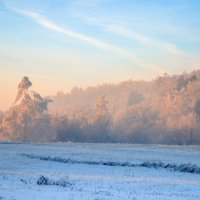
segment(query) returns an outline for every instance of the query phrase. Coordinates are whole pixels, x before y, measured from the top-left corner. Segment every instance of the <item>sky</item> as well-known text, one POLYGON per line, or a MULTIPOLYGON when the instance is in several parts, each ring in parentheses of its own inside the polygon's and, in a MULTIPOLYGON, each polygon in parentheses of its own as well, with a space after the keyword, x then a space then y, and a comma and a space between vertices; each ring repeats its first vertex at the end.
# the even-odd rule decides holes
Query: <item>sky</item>
POLYGON ((33 89, 39 92, 43 95, 52 95, 59 91, 68 92, 75 86, 83 88, 104 83, 116 83, 130 79, 136 80, 143 79, 147 80, 152 79, 161 75, 165 72, 171 74, 187 72, 200 68, 200 0, 194 0, 95 0, 50 0, 46 1, 40 0, 0 0, 0 110, 7 110, 12 104, 17 92, 17 86, 24 75, 28 76, 33 84, 33 89))

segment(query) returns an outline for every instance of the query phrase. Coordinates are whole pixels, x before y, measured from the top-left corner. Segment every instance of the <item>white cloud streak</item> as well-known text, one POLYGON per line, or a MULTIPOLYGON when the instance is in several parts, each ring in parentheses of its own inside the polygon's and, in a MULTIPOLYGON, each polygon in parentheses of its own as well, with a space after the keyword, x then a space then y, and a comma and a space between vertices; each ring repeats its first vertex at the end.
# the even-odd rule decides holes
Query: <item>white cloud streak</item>
POLYGON ((163 50, 167 51, 169 53, 176 55, 183 56, 187 56, 188 54, 187 52, 183 51, 180 49, 174 44, 170 42, 160 40, 156 40, 151 38, 150 37, 135 33, 131 32, 127 29, 123 27, 119 26, 114 26, 110 25, 108 26, 104 25, 105 29, 109 31, 111 31, 115 33, 129 38, 132 39, 139 41, 140 43, 149 45, 153 46, 158 47, 163 50))
POLYGON ((126 50, 119 47, 102 41, 97 39, 77 32, 59 25, 58 25, 40 14, 36 12, 29 11, 16 8, 7 5, 7 8, 20 14, 26 16, 30 18, 36 23, 42 26, 43 27, 51 30, 65 35, 72 38, 79 40, 96 47, 99 49, 101 49, 116 55, 127 59, 134 63, 137 67, 142 67, 143 69, 150 70, 157 74, 160 74, 166 72, 166 70, 164 70, 159 67, 152 64, 147 63, 143 60, 141 59, 132 52, 126 50))
POLYGON ((186 56, 193 57, 189 53, 184 51, 177 47, 177 45, 173 43, 166 41, 162 40, 158 40, 138 33, 133 32, 123 26, 119 24, 104 22, 106 21, 101 21, 101 19, 94 17, 96 16, 91 17, 79 14, 76 12, 72 12, 75 16, 80 18, 84 20, 88 23, 92 25, 97 26, 103 29, 103 30, 111 32, 115 34, 120 35, 127 38, 137 41, 142 44, 157 47, 173 55, 180 56, 186 56))

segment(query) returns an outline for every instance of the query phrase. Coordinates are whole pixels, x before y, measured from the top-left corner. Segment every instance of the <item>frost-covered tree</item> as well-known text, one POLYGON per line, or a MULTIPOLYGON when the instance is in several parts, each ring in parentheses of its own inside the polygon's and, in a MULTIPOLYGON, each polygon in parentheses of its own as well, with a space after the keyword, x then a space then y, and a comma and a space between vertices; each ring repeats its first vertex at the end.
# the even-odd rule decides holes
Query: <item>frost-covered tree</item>
POLYGON ((106 142, 110 141, 109 134, 109 130, 108 132, 109 126, 109 124, 111 121, 109 113, 107 106, 108 101, 107 103, 105 96, 104 95, 99 97, 98 97, 95 105, 94 120, 92 124, 92 130, 91 136, 93 141, 98 142, 106 142))
POLYGON ((29 89, 32 84, 28 77, 23 77, 22 81, 18 84, 18 91, 15 103, 9 110, 4 113, 1 121, 0 128, 0 140, 5 141, 48 141, 53 139, 51 128, 51 117, 46 113, 47 109, 48 103, 52 101, 48 98, 44 98, 40 96, 40 94, 34 91, 30 91, 29 89))

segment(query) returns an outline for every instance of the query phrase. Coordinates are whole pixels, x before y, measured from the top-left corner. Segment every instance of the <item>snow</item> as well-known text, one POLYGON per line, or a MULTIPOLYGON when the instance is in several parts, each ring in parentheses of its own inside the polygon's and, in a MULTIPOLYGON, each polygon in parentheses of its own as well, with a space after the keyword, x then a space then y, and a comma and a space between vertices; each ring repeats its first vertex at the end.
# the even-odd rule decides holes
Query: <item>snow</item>
POLYGON ((75 144, 71 143, 41 144, 12 144, 0 143, 0 199, 5 200, 39 200, 43 199, 56 200, 122 200, 134 200, 138 199, 145 200, 153 200, 157 199, 162 200, 183 200, 185 199, 200 200, 200 174, 182 172, 172 169, 157 167, 142 167, 141 164, 145 162, 171 164, 178 166, 182 164, 186 164, 195 165, 198 169, 200 166, 200 146, 174 146, 152 145, 108 144, 75 144), (103 165, 104 162, 115 163, 130 163, 135 165, 127 165, 122 166, 118 165, 103 165), (54 158, 59 158, 62 160, 71 160, 76 162, 55 162, 54 158), (46 184, 39 184, 42 177, 48 181, 41 182, 46 184))

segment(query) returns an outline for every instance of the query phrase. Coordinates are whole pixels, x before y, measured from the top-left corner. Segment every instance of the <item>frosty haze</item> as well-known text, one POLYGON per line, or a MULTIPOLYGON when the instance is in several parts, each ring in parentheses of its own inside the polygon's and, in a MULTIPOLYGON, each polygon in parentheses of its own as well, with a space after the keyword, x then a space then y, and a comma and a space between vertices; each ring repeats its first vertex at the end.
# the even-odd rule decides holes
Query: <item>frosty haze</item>
POLYGON ((165 74, 151 81, 134 81, 130 80, 117 84, 105 84, 94 87, 89 87, 85 89, 75 87, 68 93, 59 92, 51 98, 53 102, 48 97, 41 97, 39 93, 30 90, 32 84, 28 77, 24 77, 18 86, 18 93, 14 104, 8 111, 0 113, 0 141, 19 141, 32 142, 55 141, 90 142, 96 142, 100 143, 109 142, 140 143, 181 144, 200 144, 200 70, 189 73, 185 73, 178 75, 171 75, 165 74))

